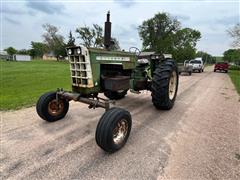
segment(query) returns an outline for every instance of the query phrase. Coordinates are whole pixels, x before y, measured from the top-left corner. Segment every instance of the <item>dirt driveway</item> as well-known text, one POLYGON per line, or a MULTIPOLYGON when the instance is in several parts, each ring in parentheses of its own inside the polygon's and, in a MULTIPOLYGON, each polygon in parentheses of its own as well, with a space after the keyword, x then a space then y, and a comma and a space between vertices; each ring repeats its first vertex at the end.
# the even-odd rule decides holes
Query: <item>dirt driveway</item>
POLYGON ((145 92, 141 95, 132 94, 128 93, 126 98, 117 102, 117 105, 126 108, 131 112, 133 120, 133 127, 128 141, 124 148, 113 154, 108 154, 104 152, 96 145, 94 136, 97 123, 104 110, 103 109, 89 110, 86 105, 75 103, 70 103, 70 110, 65 119, 54 123, 48 123, 40 119, 37 115, 34 107, 11 112, 1 112, 1 153, 0 162, 1 166, 0 177, 6 179, 122 179, 240 179, 240 100, 227 74, 223 73, 212 73, 212 67, 208 67, 204 73, 195 73, 191 76, 181 76, 178 96, 174 108, 170 111, 158 111, 152 105, 150 92, 145 92))

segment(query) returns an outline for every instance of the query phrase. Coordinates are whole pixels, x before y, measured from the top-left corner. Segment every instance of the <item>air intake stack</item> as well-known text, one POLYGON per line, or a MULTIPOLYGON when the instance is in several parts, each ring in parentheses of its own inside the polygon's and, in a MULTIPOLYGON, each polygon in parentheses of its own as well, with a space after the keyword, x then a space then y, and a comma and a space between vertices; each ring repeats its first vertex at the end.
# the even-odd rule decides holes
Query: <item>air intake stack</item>
POLYGON ((111 43, 111 28, 110 15, 110 11, 108 11, 107 16, 107 18, 105 24, 104 40, 104 46, 106 49, 110 49, 111 43))

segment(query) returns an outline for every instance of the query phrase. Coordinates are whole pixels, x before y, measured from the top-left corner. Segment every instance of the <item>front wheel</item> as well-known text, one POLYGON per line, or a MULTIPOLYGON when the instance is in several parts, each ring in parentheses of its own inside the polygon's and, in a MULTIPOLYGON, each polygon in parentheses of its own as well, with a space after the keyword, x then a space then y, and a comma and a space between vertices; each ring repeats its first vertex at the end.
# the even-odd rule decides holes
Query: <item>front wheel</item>
POLYGON ((39 99, 36 105, 36 110, 38 114, 42 119, 47 121, 49 122, 53 122, 61 119, 64 118, 68 111, 69 107, 69 102, 65 99, 61 99, 60 97, 57 101, 56 96, 56 92, 49 92, 44 94, 39 98, 39 99))
POLYGON ((174 104, 177 93, 178 87, 178 79, 179 79, 177 66, 176 65, 174 61, 169 59, 164 62, 158 67, 156 69, 154 73, 152 84, 152 100, 153 104, 157 109, 168 110, 172 108, 174 104))
POLYGON ((127 141, 128 138, 131 130, 132 121, 131 116, 129 112, 123 109, 119 108, 111 108, 104 113, 99 122, 96 129, 96 133, 95 136, 96 142, 104 151, 113 153, 114 152, 120 149, 124 146, 127 141))

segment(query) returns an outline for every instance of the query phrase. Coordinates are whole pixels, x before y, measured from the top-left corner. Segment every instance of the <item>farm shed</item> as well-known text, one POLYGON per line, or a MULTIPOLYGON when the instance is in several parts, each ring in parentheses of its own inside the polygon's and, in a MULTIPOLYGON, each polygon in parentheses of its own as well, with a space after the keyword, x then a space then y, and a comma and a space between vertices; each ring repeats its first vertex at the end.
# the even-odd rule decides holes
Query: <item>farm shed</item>
POLYGON ((22 55, 17 54, 13 55, 13 60, 20 61, 31 61, 31 57, 28 55, 22 55))
POLYGON ((10 58, 10 57, 6 51, 0 51, 0 59, 2 59, 9 60, 10 58))
POLYGON ((54 53, 52 52, 48 52, 50 53, 45 53, 42 58, 44 60, 57 60, 57 58, 56 58, 54 53))

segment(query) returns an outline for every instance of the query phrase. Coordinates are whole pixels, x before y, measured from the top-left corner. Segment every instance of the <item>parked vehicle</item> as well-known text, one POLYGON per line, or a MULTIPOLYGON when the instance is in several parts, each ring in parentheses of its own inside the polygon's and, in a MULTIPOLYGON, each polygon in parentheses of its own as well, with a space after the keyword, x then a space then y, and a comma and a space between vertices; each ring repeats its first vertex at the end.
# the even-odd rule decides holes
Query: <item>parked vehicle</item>
POLYGON ((193 66, 191 64, 190 65, 188 60, 185 60, 183 64, 179 64, 178 66, 179 70, 179 74, 184 73, 186 73, 190 75, 191 76, 193 70, 193 66))
POLYGON ((219 71, 223 71, 227 73, 228 72, 229 64, 226 62, 219 62, 215 64, 214 68, 214 72, 219 71))
POLYGON ((202 60, 200 59, 193 59, 195 60, 190 60, 189 64, 193 65, 192 66, 193 71, 198 71, 200 73, 204 71, 204 65, 202 60))

